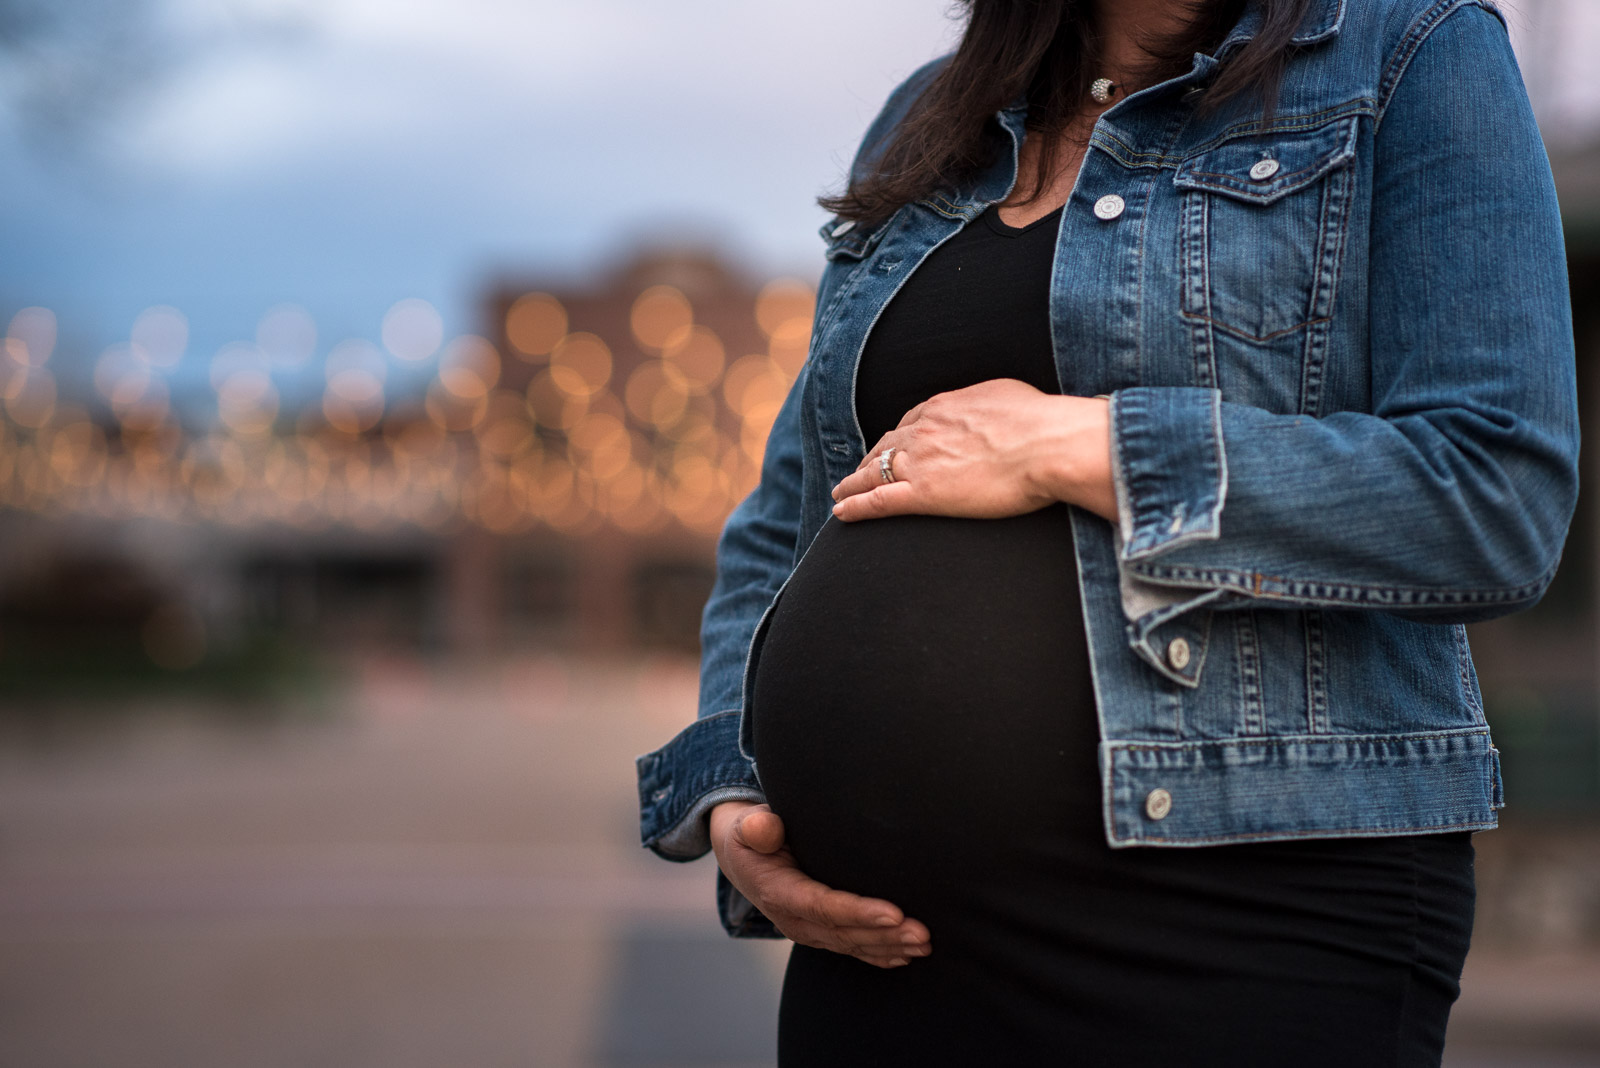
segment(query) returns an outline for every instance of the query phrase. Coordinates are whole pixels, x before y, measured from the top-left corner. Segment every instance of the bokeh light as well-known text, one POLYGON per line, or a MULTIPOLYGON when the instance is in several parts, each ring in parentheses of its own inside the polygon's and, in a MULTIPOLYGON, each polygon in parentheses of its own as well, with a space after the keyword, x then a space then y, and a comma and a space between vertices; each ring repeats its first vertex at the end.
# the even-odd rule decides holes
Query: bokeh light
POLYGON ((521 358, 530 360, 549 355, 567 331, 568 315, 560 301, 549 293, 533 292, 519 297, 508 310, 505 326, 506 336, 512 348, 521 358))
POLYGON ((585 396, 595 393, 605 386, 611 377, 613 362, 609 346, 599 337, 591 333, 568 334, 557 344, 550 357, 550 373, 558 389, 572 396, 585 396))
POLYGON ((387 312, 382 320, 381 335, 385 348, 401 360, 419 361, 435 355, 443 341, 444 332, 442 320, 436 309, 427 301, 416 298, 408 298, 395 303, 387 312))
POLYGON ((188 346, 189 326, 187 319, 178 309, 168 306, 155 306, 145 310, 136 318, 130 333, 130 340, 152 366, 170 370, 179 364, 188 346))
POLYGON ((572 330, 567 303, 547 291, 522 291, 504 305, 502 343, 469 332, 443 342, 442 319, 431 304, 412 298, 395 302, 379 323, 382 345, 356 336, 331 346, 317 375, 304 367, 319 345, 317 324, 299 304, 276 304, 259 317, 254 338, 221 345, 204 368, 214 407, 208 409, 179 368, 189 344, 189 319, 178 309, 161 304, 142 311, 126 339, 103 349, 91 365, 92 403, 87 409, 46 363, 57 347, 55 315, 45 308, 25 308, 11 316, 0 360, 0 502, 32 510, 151 515, 231 524, 280 521, 311 529, 339 523, 370 530, 399 521, 439 531, 465 520, 502 535, 542 526, 576 537, 608 523, 629 534, 647 534, 671 525, 709 535, 756 481, 767 434, 804 360, 814 308, 810 286, 779 278, 738 309, 709 300, 702 323, 681 288, 664 284, 646 286, 594 321, 608 333, 572 330), (423 380, 400 367, 438 354, 436 369, 423 380), (731 360, 725 337, 750 348, 731 360))
POLYGON ((677 332, 686 328, 693 322, 693 309, 685 295, 678 289, 669 285, 655 285, 644 290, 634 302, 630 315, 631 331, 639 344, 650 350, 662 350, 677 332))
POLYGON ((50 309, 41 307, 26 307, 15 313, 8 326, 6 351, 8 359, 34 367, 42 366, 49 358, 55 347, 57 336, 57 323, 55 315, 50 309))

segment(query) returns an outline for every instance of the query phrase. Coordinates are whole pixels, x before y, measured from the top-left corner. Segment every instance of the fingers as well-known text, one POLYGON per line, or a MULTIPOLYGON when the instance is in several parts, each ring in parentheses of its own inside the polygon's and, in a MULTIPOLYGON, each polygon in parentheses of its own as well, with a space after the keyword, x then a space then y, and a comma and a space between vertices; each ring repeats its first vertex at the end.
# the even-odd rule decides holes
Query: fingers
MULTIPOLYGON (((918 512, 917 491, 910 482, 898 481, 893 483, 884 484, 840 498, 833 507, 833 514, 841 520, 850 521, 918 512)), ((842 486, 857 476, 852 475, 839 485, 842 486)))
MULTIPOLYGON (((867 492, 880 486, 890 484, 883 481, 875 456, 870 467, 864 467, 847 476, 836 485, 832 492, 833 499, 838 502, 849 496, 867 492)), ((895 460, 899 463, 902 459, 898 454, 895 460)))
POLYGON ((783 822, 767 805, 758 805, 739 812, 730 825, 727 844, 717 855, 727 877, 788 937, 801 944, 850 955, 881 968, 899 967, 931 952, 931 937, 926 925, 908 918, 891 902, 832 888, 802 872, 784 843, 783 822))
POLYGON ((733 824, 733 832, 742 843, 760 853, 771 854, 782 848, 784 841, 784 831, 781 818, 769 808, 761 807, 742 814, 733 824))
POLYGON ((800 944, 853 956, 867 963, 886 968, 902 966, 912 960, 928 956, 932 953, 931 941, 926 937, 926 928, 918 924, 913 927, 905 924, 893 929, 838 927, 818 924, 802 918, 788 917, 787 922, 778 924, 785 935, 800 944))

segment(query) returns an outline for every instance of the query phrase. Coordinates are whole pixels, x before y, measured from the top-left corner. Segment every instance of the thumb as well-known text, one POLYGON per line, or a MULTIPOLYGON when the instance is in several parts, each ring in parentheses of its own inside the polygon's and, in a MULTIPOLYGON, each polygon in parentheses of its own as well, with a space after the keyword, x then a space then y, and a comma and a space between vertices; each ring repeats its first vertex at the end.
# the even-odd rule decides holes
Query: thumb
POLYGON ((739 840, 752 849, 765 854, 775 853, 782 848, 784 841, 784 830, 781 818, 770 810, 755 809, 743 814, 734 824, 734 833, 739 840))

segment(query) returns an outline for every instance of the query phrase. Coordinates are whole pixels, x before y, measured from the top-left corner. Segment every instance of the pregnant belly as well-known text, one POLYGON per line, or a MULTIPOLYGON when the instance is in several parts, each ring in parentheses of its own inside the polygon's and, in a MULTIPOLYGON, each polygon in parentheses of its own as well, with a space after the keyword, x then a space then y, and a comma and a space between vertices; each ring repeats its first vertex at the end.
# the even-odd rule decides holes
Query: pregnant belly
POLYGON ((928 912, 967 879, 990 880, 1059 845, 1060 837, 1098 825, 1097 729, 1068 507, 1061 503, 1024 516, 992 521, 906 515, 846 524, 830 518, 785 586, 759 649, 750 704, 752 743, 763 790, 786 825, 789 845, 803 868, 826 883, 928 912))

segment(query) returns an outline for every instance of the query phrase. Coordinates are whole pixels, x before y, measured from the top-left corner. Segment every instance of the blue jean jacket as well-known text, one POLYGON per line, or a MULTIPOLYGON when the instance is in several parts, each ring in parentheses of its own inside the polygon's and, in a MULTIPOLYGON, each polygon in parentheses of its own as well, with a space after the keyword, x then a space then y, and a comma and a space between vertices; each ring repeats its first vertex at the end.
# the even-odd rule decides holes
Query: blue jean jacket
MULTIPOLYGON (((1569 294, 1555 187, 1502 18, 1482 0, 1318 0, 1299 31, 1270 127, 1247 100, 1201 118, 1193 107, 1214 69, 1260 25, 1253 4, 1214 56, 1196 54, 1189 73, 1128 96, 1102 114, 1061 220, 1050 296, 1056 366, 1064 394, 1109 394, 1119 523, 1073 509, 1076 557, 1098 709, 1104 828, 1108 845, 1181 847, 1302 837, 1405 834, 1495 827, 1503 789, 1463 625, 1532 606, 1553 577, 1577 495, 1578 426, 1569 294)), ((830 221, 810 354, 771 431, 759 485, 730 516, 719 543, 717 582, 704 612, 699 717, 666 745, 637 759, 644 844, 667 859, 690 860, 707 852, 709 807, 729 798, 763 798, 747 735, 750 685, 768 610, 831 510, 830 488, 859 465, 868 447, 854 413, 854 373, 868 332, 886 303, 928 254, 1013 188, 1026 111, 1021 102, 997 115, 1013 147, 967 188, 931 194, 877 225, 830 221)), ((942 61, 934 61, 897 89, 869 131, 854 166, 863 171, 942 61)), ((719 911, 730 934, 773 934, 771 924, 718 875, 719 911)))

